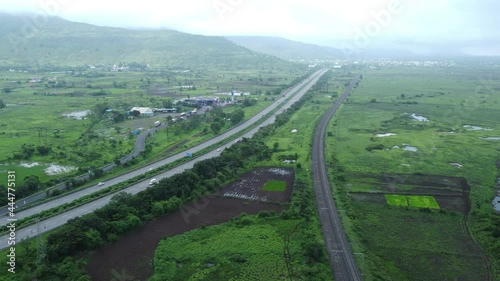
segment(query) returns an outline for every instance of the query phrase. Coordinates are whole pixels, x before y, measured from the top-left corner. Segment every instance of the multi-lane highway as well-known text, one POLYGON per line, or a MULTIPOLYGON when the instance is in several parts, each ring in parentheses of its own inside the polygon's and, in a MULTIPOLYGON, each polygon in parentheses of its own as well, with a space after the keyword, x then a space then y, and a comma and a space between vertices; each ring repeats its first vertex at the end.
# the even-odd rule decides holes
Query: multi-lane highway
POLYGON ((343 230, 341 221, 332 196, 331 189, 326 169, 325 154, 325 133, 329 121, 341 104, 347 97, 351 93, 354 86, 360 80, 357 76, 347 87, 342 95, 327 112, 320 121, 315 132, 312 151, 312 168, 314 188, 321 225, 325 242, 336 281, 355 281, 362 280, 360 271, 355 260, 349 243, 343 230))
MULTIPOLYGON (((327 70, 323 69, 316 72, 307 78, 301 83, 290 90, 281 98, 256 115, 240 125, 187 151, 194 153, 224 140, 255 124, 264 116, 276 109, 279 105, 283 107, 258 125, 263 126, 274 123, 276 115, 287 109, 307 92, 327 70), (292 95, 294 99, 289 99, 292 95)), ((117 177, 107 181, 104 186, 94 186, 39 205, 19 212, 15 214, 15 219, 21 219, 75 200, 85 195, 90 194, 108 186, 122 182, 146 172, 185 157, 186 151, 180 153, 139 169, 117 177)), ((44 233, 65 224, 67 220, 89 213, 107 204, 116 193, 101 198, 67 211, 63 213, 39 222, 38 226, 34 225, 27 226, 16 230, 16 240, 34 237, 38 233, 44 233)), ((184 171, 186 169, 192 168, 195 162, 217 156, 222 152, 214 150, 210 152, 177 167, 155 176, 155 178, 160 179, 165 178, 184 171)), ((121 191, 135 194, 147 188, 150 178, 145 180, 124 189, 121 191)), ((0 237, 0 250, 7 247, 8 236, 4 235, 0 237)), ((250 137, 258 131, 259 126, 256 126, 243 135, 243 137, 250 137)), ((7 217, 4 217, 2 225, 7 224, 7 217)), ((228 143, 223 146, 230 146, 232 143, 228 143)))

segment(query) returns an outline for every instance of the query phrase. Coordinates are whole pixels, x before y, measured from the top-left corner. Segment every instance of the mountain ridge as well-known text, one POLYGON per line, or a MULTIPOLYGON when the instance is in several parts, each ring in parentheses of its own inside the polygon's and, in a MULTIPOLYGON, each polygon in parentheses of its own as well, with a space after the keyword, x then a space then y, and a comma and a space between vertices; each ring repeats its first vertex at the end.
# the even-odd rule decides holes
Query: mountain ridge
POLYGON ((188 34, 169 29, 153 30, 136 30, 114 27, 105 27, 69 21, 58 17, 48 17, 45 23, 37 26, 26 20, 28 16, 24 15, 16 15, 1 13, 0 18, 0 60, 5 65, 55 65, 116 64, 120 62, 130 63, 130 62, 154 65, 166 65, 174 67, 189 67, 260 68, 270 68, 282 65, 290 65, 290 63, 278 58, 263 54, 258 54, 248 49, 238 45, 221 36, 209 36, 188 34))

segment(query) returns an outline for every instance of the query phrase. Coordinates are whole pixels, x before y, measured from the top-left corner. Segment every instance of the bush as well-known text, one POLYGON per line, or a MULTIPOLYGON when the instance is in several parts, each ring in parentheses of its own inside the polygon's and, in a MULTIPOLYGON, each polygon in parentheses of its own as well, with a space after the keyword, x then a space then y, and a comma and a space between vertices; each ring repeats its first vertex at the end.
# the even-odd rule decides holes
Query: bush
POLYGON ((374 145, 370 145, 364 149, 368 150, 367 151, 377 150, 381 150, 385 149, 385 146, 382 144, 372 144, 374 145))

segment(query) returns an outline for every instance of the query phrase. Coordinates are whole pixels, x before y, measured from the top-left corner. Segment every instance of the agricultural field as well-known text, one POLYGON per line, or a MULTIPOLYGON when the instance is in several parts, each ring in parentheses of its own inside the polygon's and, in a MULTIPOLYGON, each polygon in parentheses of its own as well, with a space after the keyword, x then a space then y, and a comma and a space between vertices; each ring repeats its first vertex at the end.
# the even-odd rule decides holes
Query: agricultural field
POLYGON ((20 184, 27 176, 35 176, 40 183, 38 191, 55 183, 61 178, 67 179, 74 176, 115 162, 132 151, 135 146, 136 135, 152 127, 155 122, 169 123, 172 118, 178 118, 181 112, 193 110, 194 106, 175 102, 182 99, 199 96, 217 97, 222 101, 233 101, 229 95, 231 91, 248 93, 250 95, 233 97, 240 104, 225 108, 220 113, 169 124, 168 129, 162 130, 147 141, 144 157, 136 160, 139 164, 159 158, 207 139, 233 126, 234 122, 217 116, 233 116, 235 111, 243 110, 243 119, 249 118, 273 101, 293 80, 306 74, 308 70, 296 66, 288 69, 231 71, 213 69, 212 71, 192 70, 179 71, 169 70, 121 70, 82 67, 64 71, 27 69, 23 70, 3 69, 0 74, 0 99, 6 106, 0 109, 0 156, 0 173, 16 170, 20 184), (157 114, 151 117, 135 117, 132 121, 128 111, 135 106, 158 108, 178 108, 177 114, 157 114), (220 126, 210 126, 216 120, 220 126))
POLYGON ((230 184, 220 189, 216 194, 220 196, 227 197, 252 200, 264 202, 285 202, 289 200, 291 195, 294 177, 294 170, 289 168, 260 168, 245 174, 236 182, 230 184))
POLYGON ((286 182, 282 181, 268 181, 262 188, 263 191, 267 191, 282 192, 285 190, 286 186, 286 182))
POLYGON ((390 207, 378 204, 370 204, 354 202, 352 216, 355 217, 357 234, 363 245, 363 252, 365 256, 365 280, 488 280, 488 273, 482 252, 466 233, 462 215, 458 213, 440 213, 426 212, 416 209, 403 210, 399 207, 390 207))
POLYGON ((468 214, 470 211, 470 187, 464 178, 437 176, 433 176, 406 174, 385 174, 381 176, 353 173, 349 175, 353 182, 347 184, 349 192, 350 198, 355 201, 382 204, 387 204, 393 206, 423 208, 436 209, 440 209, 468 214))
POLYGON ((500 70, 486 63, 473 65, 467 61, 453 65, 437 67, 383 66, 373 64, 364 71, 361 83, 331 122, 327 139, 327 152, 332 166, 331 175, 334 182, 334 195, 340 208, 347 211, 341 214, 354 250, 366 254, 366 280, 497 280, 500 267, 499 247, 495 242, 496 215, 492 208, 495 183, 500 171, 495 164, 500 158, 500 144, 496 137, 500 135, 500 81, 498 77, 500 70))
POLYGON ((393 206, 408 207, 434 209, 441 209, 433 196, 429 196, 407 195, 390 195, 386 194, 385 196, 388 205, 393 206))

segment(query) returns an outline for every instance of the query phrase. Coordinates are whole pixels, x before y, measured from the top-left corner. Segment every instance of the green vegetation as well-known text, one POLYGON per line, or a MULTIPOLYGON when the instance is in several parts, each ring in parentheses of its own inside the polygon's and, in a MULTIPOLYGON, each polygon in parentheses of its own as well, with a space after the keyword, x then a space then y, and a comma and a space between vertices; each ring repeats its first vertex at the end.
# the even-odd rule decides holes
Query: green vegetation
POLYGON ((445 280, 449 279, 470 280, 486 280, 487 271, 480 252, 463 230, 463 217, 455 213, 425 212, 415 209, 404 210, 379 204, 370 204, 353 202, 353 212, 348 215, 354 218, 356 222, 354 228, 363 246, 362 251, 365 255, 365 280, 445 280))
POLYGON ((422 208, 437 209, 441 209, 433 196, 406 196, 408 201, 408 205, 411 207, 422 208))
MULTIPOLYGON (((265 220, 252 218, 243 215, 229 223, 221 225, 199 229, 161 241, 156 251, 154 263, 157 272, 151 280, 188 280, 192 279, 203 280, 278 280, 288 275, 287 269, 283 255, 284 235, 286 230, 291 231, 300 223, 296 220, 269 222, 265 220), (256 221, 250 223, 246 220, 256 221)), ((290 256, 301 256, 300 247, 295 244, 289 245, 290 256)))
MULTIPOLYGON (((134 196, 122 193, 116 196, 112 203, 92 213, 70 221, 63 227, 49 234, 46 241, 47 254, 44 266, 40 266, 35 260, 19 265, 19 274, 16 278, 34 278, 45 279, 49 276, 55 280, 69 279, 76 280, 88 280, 87 276, 81 274, 82 260, 67 259, 68 256, 74 256, 99 247, 118 239, 137 226, 178 208, 179 204, 193 199, 213 191, 232 179, 238 174, 263 163, 272 163, 272 150, 262 142, 267 139, 272 131, 287 123, 291 113, 286 112, 287 117, 277 118, 281 121, 275 125, 263 128, 251 139, 245 139, 224 150, 222 156, 199 162, 191 170, 162 181, 157 185, 134 196), (59 270, 62 265, 66 265, 64 273, 59 270)), ((258 220, 254 217, 244 217, 231 221, 240 227, 253 225, 264 234, 271 234, 271 229, 263 226, 267 224, 272 226, 276 234, 268 236, 277 242, 289 239, 291 253, 294 253, 288 261, 281 256, 281 264, 289 264, 286 274, 301 279, 310 279, 324 280, 330 278, 331 274, 319 227, 309 173, 300 167, 296 173, 296 179, 291 201, 287 210, 280 214, 260 214, 258 220), (290 232, 290 227, 294 227, 295 231, 290 232)), ((212 242, 217 244, 219 239, 224 240, 224 236, 215 235, 212 242)), ((168 269, 157 268, 157 274, 168 274, 168 269)), ((237 254, 231 261, 244 261, 237 254)), ((202 267, 196 274, 209 274, 202 267)), ((268 254, 270 259, 277 259, 277 255, 268 254)), ((291 112, 298 111, 300 107, 296 106, 291 112)), ((231 274, 222 269, 221 274, 231 274)), ((306 144, 310 146, 310 139, 306 139, 306 144)), ((243 257, 249 257, 248 253, 242 253, 243 257)), ((277 269, 272 265, 267 270, 277 269)), ((256 275, 248 275, 249 280, 256 275)), ((308 111, 301 109, 300 114, 308 111)), ((217 256, 217 260, 226 261, 217 256)))
POLYGON ((498 69, 487 66, 476 67, 466 61, 453 65, 426 67, 392 66, 378 66, 365 70, 360 84, 331 122, 326 144, 335 197, 339 209, 345 210, 341 215, 354 251, 365 254, 365 280, 486 280, 489 270, 494 280, 498 279, 500 267, 500 244, 498 244, 500 215, 492 210, 495 179, 500 175, 500 171, 496 164, 500 158, 498 142, 480 139, 485 136, 495 136, 499 131, 500 109, 499 80, 481 80, 485 73, 498 73, 498 69), (433 195, 424 193, 426 186, 431 183, 437 193, 449 191, 447 182, 437 182, 433 176, 463 177, 470 186, 471 212, 465 215, 452 212, 437 204, 433 195), (381 192, 404 193, 411 189, 418 189, 419 196, 387 195, 384 202, 359 201, 350 196, 350 192, 376 193, 381 192), (411 175, 427 176, 428 183, 423 182, 415 187, 411 175), (374 175, 379 178, 387 178, 383 186, 363 175, 374 175), (475 125, 492 131, 472 130, 464 125, 475 125), (492 270, 484 266, 489 262, 493 265, 492 270), (396 208, 391 206, 406 206, 411 208, 396 208), (392 179, 386 175, 395 175, 392 179))
POLYGON ((439 209, 439 206, 434 197, 432 196, 401 195, 400 195, 385 194, 386 202, 391 206, 407 207, 407 206, 411 207, 420 208, 439 209))
POLYGON ((282 181, 269 181, 263 186, 262 190, 265 191, 281 192, 285 190, 286 186, 286 182, 282 181))
MULTIPOLYGON (((84 185, 74 177, 90 171, 96 179, 102 175, 100 168, 110 163, 119 163, 120 158, 130 153, 134 147, 137 133, 147 130, 157 121, 169 124, 168 128, 149 138, 144 154, 126 165, 137 166, 181 150, 214 136, 257 112, 272 102, 282 91, 295 83, 310 70, 305 66, 254 53, 221 37, 197 36, 169 30, 142 31, 102 27, 70 22, 50 16, 42 26, 37 26, 36 35, 28 39, 21 35, 29 17, 2 14, 0 18, 0 35, 10 39, 0 42, 0 89, 0 138, 0 162, 8 170, 16 171, 20 184, 28 176, 37 176, 41 183, 36 188, 21 192, 20 197, 36 192, 45 192, 46 188, 62 182, 68 183, 68 190, 84 185), (152 117, 138 116, 129 110, 135 106, 158 108, 175 108, 180 112, 190 112, 195 106, 180 101, 186 98, 227 93, 232 90, 250 92, 251 96, 237 97, 234 105, 212 115, 190 118, 184 122, 172 122, 179 114, 157 114, 152 117), (66 118, 62 115, 77 112, 83 115, 73 118, 66 118)), ((221 102, 232 100, 229 96, 219 95, 221 102)), ((111 174, 124 172, 128 169, 117 168, 111 174)), ((5 195, 0 201, 0 205, 4 205, 5 195)))
MULTIPOLYGON (((0 98, 7 105, 0 113, 4 122, 0 121, 0 156, 0 161, 9 170, 15 170, 20 182, 29 175, 37 176, 41 182, 36 189, 18 196, 44 191, 48 187, 61 182, 73 182, 68 186, 72 189, 84 183, 72 181, 76 175, 92 171, 96 178, 101 176, 100 168, 110 163, 118 163, 119 159, 132 151, 135 145, 136 134, 152 127, 155 121, 167 122, 169 127, 148 138, 145 153, 127 165, 141 165, 189 147, 214 136, 255 114, 269 104, 286 88, 296 83, 296 79, 306 74, 306 68, 291 66, 285 69, 228 71, 224 70, 179 72, 172 70, 114 71, 107 69, 75 68, 70 71, 54 72, 47 70, 5 71, 0 74, 0 86, 11 85, 12 89, 9 93, 0 93, 0 98), (133 120, 129 111, 134 105, 154 108, 173 107, 173 102, 190 96, 211 95, 216 92, 229 92, 232 88, 249 91, 251 95, 236 99, 237 104, 220 110, 213 110, 205 114, 195 115, 182 121, 172 121, 180 114, 157 114, 152 117, 136 116, 133 120), (62 114, 91 111, 85 119, 64 118, 62 114), (178 85, 198 85, 185 91, 178 85), (48 174, 50 169, 57 172, 57 168, 68 168, 53 174, 48 174)), ((191 111, 195 106, 179 102, 175 107, 180 112, 191 111)), ((227 96, 220 96, 220 100, 227 100, 227 96)))
POLYGON ((407 196, 401 195, 394 195, 386 194, 385 197, 387 201, 387 203, 391 206, 397 206, 404 207, 408 206, 408 203, 407 196))
POLYGON ((170 277, 174 280, 184 280, 189 277, 204 280, 270 280, 279 280, 285 278, 301 280, 325 280, 332 279, 318 221, 309 169, 311 163, 309 155, 314 123, 318 121, 322 112, 332 104, 339 86, 330 88, 331 92, 327 91, 325 85, 330 82, 338 83, 337 77, 333 77, 332 73, 327 73, 318 82, 316 86, 291 108, 279 115, 274 125, 263 127, 255 138, 263 137, 268 147, 274 147, 271 157, 250 165, 288 166, 292 165, 296 167, 296 181, 293 189, 291 202, 288 208, 279 215, 270 216, 261 214, 256 218, 245 215, 226 224, 204 228, 166 239, 160 245, 155 255, 155 275, 152 280, 163 280, 170 277), (296 229, 289 234, 290 271, 284 269, 283 242, 292 227, 296 229), (296 159, 295 163, 284 164, 279 159, 296 159), (297 128, 302 134, 290 134, 292 128, 297 128), (186 270, 178 264, 189 264, 186 270), (208 248, 204 250, 200 249, 200 244, 208 248), (275 247, 281 242, 281 249, 275 247), (263 262, 254 262, 257 258, 263 262), (234 239, 234 237, 244 237, 241 239, 234 239), (265 247, 264 251, 256 250, 265 247), (187 252, 179 251, 187 248, 187 252), (211 268, 208 264, 215 264, 211 268))
POLYGON ((0 35, 7 40, 0 42, 0 58, 4 67, 21 66, 39 66, 44 67, 65 66, 82 66, 87 64, 95 66, 115 65, 119 67, 128 64, 140 70, 156 67, 184 70, 183 68, 210 69, 217 68, 234 69, 262 69, 279 68, 290 64, 275 57, 258 54, 237 45, 222 37, 193 35, 170 30, 131 30, 119 28, 93 26, 88 24, 71 22, 55 17, 48 17, 46 23, 42 25, 36 25, 35 35, 26 38, 23 27, 31 21, 31 17, 15 16, 3 13, 0 17, 0 35))

